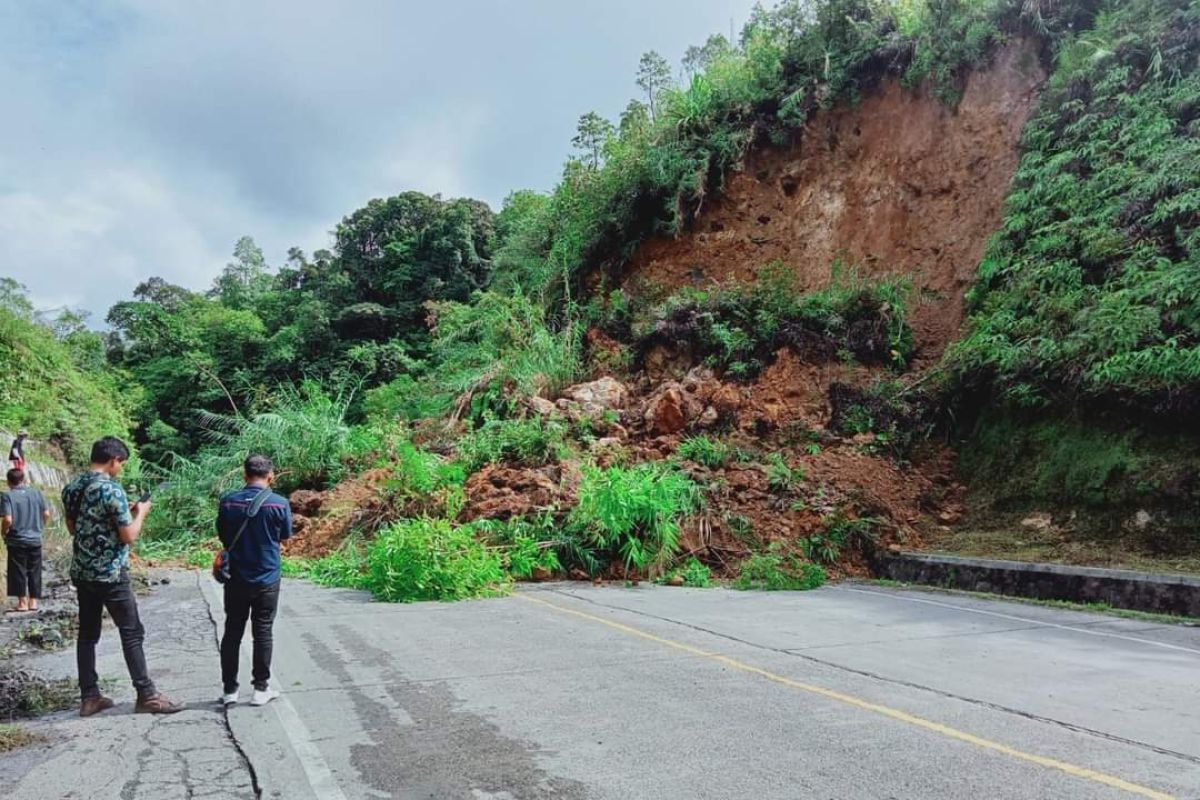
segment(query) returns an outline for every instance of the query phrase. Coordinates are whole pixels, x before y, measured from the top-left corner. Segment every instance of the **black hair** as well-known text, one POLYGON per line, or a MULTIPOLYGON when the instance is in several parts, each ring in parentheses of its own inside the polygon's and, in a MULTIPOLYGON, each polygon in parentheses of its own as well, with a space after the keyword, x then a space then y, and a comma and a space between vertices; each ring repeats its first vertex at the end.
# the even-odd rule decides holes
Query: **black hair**
POLYGON ((260 478, 266 478, 274 470, 274 466, 270 458, 262 455, 252 454, 245 459, 244 466, 244 472, 247 477, 260 478))
POLYGON ((129 459, 130 453, 125 443, 119 438, 112 436, 107 436, 93 443, 90 459, 92 464, 105 464, 115 458, 124 461, 129 459))
POLYGON ((15 487, 21 485, 25 479, 25 471, 18 468, 12 468, 7 473, 7 481, 10 486, 15 487))

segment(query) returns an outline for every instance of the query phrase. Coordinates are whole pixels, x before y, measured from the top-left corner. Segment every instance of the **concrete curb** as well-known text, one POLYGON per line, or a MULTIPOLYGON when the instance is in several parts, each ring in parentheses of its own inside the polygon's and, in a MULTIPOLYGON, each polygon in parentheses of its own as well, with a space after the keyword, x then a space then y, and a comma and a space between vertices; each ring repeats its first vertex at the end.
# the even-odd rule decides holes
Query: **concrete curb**
POLYGON ((1117 608, 1194 617, 1200 617, 1200 578, 1185 575, 1161 574, 1054 564, 1017 562, 904 552, 899 553, 881 552, 875 555, 872 566, 876 577, 909 583, 1048 600, 1060 600, 1084 603, 1105 603, 1117 608))

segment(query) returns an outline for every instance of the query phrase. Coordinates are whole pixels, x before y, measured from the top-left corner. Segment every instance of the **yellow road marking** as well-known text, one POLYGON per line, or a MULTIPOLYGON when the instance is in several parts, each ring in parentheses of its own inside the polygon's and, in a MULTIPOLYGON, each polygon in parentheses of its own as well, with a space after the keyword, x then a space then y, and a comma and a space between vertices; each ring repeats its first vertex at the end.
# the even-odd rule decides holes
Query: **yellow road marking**
POLYGON ((1100 772, 1058 760, 1025 752, 903 711, 819 686, 799 681, 750 665, 727 656, 661 637, 634 627, 524 594, 517 594, 520 599, 551 608, 563 613, 601 624, 624 633, 724 665, 732 669, 756 675, 776 683, 817 695, 884 716, 976 746, 1110 787, 1153 800, 1177 800, 1173 796, 1100 772))

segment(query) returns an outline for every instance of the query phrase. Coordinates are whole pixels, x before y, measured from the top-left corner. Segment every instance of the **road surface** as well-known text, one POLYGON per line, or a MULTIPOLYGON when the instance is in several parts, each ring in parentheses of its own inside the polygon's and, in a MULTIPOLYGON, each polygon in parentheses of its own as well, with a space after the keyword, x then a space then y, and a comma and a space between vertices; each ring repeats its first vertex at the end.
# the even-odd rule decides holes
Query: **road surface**
MULTIPOLYGON (((103 671, 122 678, 119 709, 89 721, 62 714, 34 723, 52 742, 0 758, 0 786, 19 799, 262 797, 298 800, 374 798, 540 800, 858 799, 1200 798, 1200 629, 957 596, 847 584, 801 594, 559 584, 523 588, 510 598, 450 604, 385 605, 361 593, 288 582, 276 628, 275 667, 284 698, 261 710, 241 705, 224 714, 212 704, 219 690, 212 618, 221 619, 215 585, 196 573, 180 573, 143 602, 151 668, 161 686, 190 700, 195 708, 167 719, 132 716, 114 632, 105 631, 103 671)), ((53 656, 51 664, 69 675, 71 656, 53 656)))

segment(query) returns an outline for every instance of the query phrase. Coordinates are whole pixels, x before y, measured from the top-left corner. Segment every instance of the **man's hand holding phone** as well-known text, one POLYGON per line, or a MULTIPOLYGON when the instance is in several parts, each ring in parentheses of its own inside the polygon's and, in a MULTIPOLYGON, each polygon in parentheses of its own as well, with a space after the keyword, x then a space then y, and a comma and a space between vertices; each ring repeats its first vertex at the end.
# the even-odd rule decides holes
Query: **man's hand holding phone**
POLYGON ((137 509, 136 513, 140 515, 144 515, 148 513, 152 507, 151 496, 151 490, 146 490, 140 496, 136 504, 137 509))

